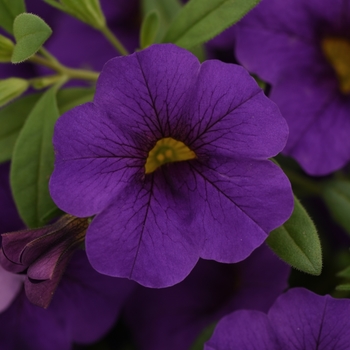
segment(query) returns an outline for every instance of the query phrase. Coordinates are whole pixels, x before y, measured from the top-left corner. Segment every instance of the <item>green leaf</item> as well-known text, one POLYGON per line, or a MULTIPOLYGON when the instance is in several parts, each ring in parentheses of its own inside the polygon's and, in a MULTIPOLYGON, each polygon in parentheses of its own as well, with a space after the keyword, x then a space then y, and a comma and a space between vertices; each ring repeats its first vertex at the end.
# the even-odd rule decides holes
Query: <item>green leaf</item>
MULTIPOLYGON (((0 110, 0 163, 11 159, 14 147, 19 134, 29 114, 39 99, 43 95, 40 93, 35 93, 20 99, 6 106, 0 110)), ((60 115, 80 104, 92 101, 94 95, 95 89, 91 88, 68 88, 59 91, 57 95, 57 102, 60 115)))
POLYGON ((205 342, 207 342, 211 337, 217 324, 217 322, 215 322, 211 324, 204 329, 197 338, 191 347, 190 350, 202 350, 204 347, 205 342))
POLYGON ((337 286, 336 289, 338 291, 350 291, 350 283, 346 284, 342 284, 337 286))
POLYGON ((157 32, 157 36, 154 42, 161 42, 161 40, 168 28, 170 24, 182 8, 182 3, 178 0, 142 0, 142 11, 144 18, 149 13, 153 11, 157 11, 159 15, 159 28, 157 32))
POLYGON ((100 5, 100 0, 86 0, 82 1, 72 0, 44 0, 45 2, 58 9, 88 24, 97 29, 103 28, 106 24, 106 21, 100 5))
POLYGON ((333 180, 325 183, 323 189, 322 194, 324 201, 330 212, 334 220, 341 226, 350 234, 350 182, 342 180, 333 180))
POLYGON ((171 24, 162 42, 168 42, 173 43, 181 47, 188 49, 205 42, 211 39, 239 20, 250 10, 259 3, 260 0, 190 0, 182 9, 171 24))
POLYGON ((20 132, 30 112, 38 100, 41 96, 41 94, 33 94, 17 100, 1 109, 0 112, 0 163, 11 159, 14 146, 20 132))
POLYGON ((39 17, 33 14, 27 13, 22 13, 15 18, 13 26, 14 35, 16 42, 13 52, 11 62, 14 63, 18 63, 22 62, 26 60, 35 54, 41 47, 45 41, 49 38, 52 33, 51 28, 39 17))
POLYGON ((1 107, 5 105, 25 92, 29 86, 29 82, 27 80, 19 78, 10 78, 6 79, 0 80, 0 107, 1 107))
POLYGON ((154 10, 154 11, 149 12, 144 19, 142 23, 140 35, 140 45, 141 49, 142 49, 146 48, 154 43, 159 27, 160 16, 158 12, 159 11, 154 10))
POLYGON ((21 13, 25 12, 26 10, 24 0, 0 0, 0 26, 10 34, 14 33, 13 32, 13 23, 15 18, 21 13))
POLYGON ((43 94, 34 107, 28 117, 18 137, 13 153, 12 163, 10 177, 11 185, 14 198, 21 217, 28 227, 32 228, 39 227, 45 224, 41 219, 54 210, 55 206, 49 194, 48 182, 54 166, 54 153, 52 144, 52 140, 54 125, 59 116, 56 100, 57 87, 54 86, 43 94))
POLYGON ((285 224, 271 232, 267 240, 267 242, 270 247, 280 258, 293 267, 297 269, 313 275, 320 275, 322 268, 322 254, 320 242, 316 229, 311 219, 299 201, 295 197, 294 202, 294 211, 289 219, 285 224))

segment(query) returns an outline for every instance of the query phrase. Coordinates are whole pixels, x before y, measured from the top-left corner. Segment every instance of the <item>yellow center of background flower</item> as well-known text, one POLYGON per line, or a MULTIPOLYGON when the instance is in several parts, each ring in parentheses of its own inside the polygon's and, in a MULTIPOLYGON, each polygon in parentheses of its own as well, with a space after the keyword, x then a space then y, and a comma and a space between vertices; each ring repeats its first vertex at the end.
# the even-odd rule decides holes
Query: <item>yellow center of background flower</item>
POLYGON ((166 138, 163 138, 157 141, 155 145, 148 155, 145 166, 145 173, 148 174, 154 172, 157 168, 166 163, 182 161, 188 160, 196 158, 196 154, 191 150, 182 142, 174 139, 170 137, 166 138))
POLYGON ((334 69, 338 79, 340 91, 345 94, 350 94, 350 42, 348 39, 337 37, 327 37, 322 40, 322 49, 327 59, 330 63, 334 69))

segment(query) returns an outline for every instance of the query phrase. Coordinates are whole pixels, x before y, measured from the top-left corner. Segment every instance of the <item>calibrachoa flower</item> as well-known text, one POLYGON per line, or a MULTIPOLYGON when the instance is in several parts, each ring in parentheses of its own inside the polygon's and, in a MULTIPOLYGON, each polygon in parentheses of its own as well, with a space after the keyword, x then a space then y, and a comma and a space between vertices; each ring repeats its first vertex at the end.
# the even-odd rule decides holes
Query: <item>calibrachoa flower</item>
POLYGON ((350 2, 338 0, 264 0, 255 8, 237 25, 236 40, 236 55, 240 62, 249 70, 272 84, 270 98, 277 103, 290 128, 290 135, 284 153, 295 158, 308 173, 314 175, 325 175, 341 168, 350 160, 350 120, 349 116, 350 106, 350 27, 349 17, 350 11, 350 2))
POLYGON ((288 133, 288 129, 275 104, 270 101, 242 67, 213 60, 201 63, 189 52, 172 44, 154 46, 126 57, 115 57, 105 65, 98 81, 94 101, 77 107, 63 115, 57 122, 53 139, 56 156, 55 168, 50 183, 51 195, 58 206, 66 212, 79 217, 95 216, 87 231, 86 248, 89 260, 97 271, 113 276, 128 277, 146 286, 163 287, 172 285, 184 279, 200 257, 225 262, 236 262, 244 259, 265 240, 269 232, 283 223, 291 214, 293 202, 289 181, 278 167, 268 160, 283 149, 288 133))
POLYGON ((350 299, 335 299, 328 295, 320 296, 301 288, 294 288, 278 298, 267 314, 259 311, 239 310, 223 318, 218 324, 211 339, 206 344, 203 350, 229 350, 233 349, 250 350, 256 349, 267 350, 327 350, 331 349, 348 350, 350 339, 350 299))
POLYGON ((287 287, 290 267, 279 259, 264 243, 245 260, 236 264, 223 264, 207 260, 200 260, 193 270, 185 280, 173 287, 161 289, 153 289, 137 286, 124 307, 127 323, 130 327, 137 349, 148 350, 169 350, 190 349, 194 341, 204 329, 228 314, 239 309, 252 309, 267 312, 275 300, 287 287))

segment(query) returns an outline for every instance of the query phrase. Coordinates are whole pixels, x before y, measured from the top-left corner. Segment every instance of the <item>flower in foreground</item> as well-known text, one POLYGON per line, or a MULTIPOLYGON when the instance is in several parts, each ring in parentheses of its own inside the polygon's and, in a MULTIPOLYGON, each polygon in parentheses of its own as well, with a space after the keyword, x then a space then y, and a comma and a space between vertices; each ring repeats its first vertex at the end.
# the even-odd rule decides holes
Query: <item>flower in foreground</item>
POLYGON ((77 217, 95 216, 86 233, 86 249, 90 262, 96 270, 107 275, 131 278, 146 286, 163 287, 177 283, 186 277, 200 257, 225 262, 237 262, 244 259, 265 240, 269 232, 283 223, 291 214, 293 202, 289 181, 280 169, 267 159, 274 156, 283 149, 288 135, 288 129, 275 104, 268 99, 247 72, 241 67, 213 60, 201 63, 189 52, 174 45, 168 44, 154 46, 126 57, 118 57, 107 62, 99 78, 94 101, 77 107, 63 115, 56 124, 53 142, 56 154, 55 169, 50 181, 51 196, 61 209, 77 217))
POLYGON ((268 350, 327 350, 331 349, 344 350, 349 349, 350 333, 350 299, 335 299, 328 295, 320 296, 302 288, 294 288, 278 298, 267 314, 254 310, 243 310, 237 311, 223 318, 218 324, 211 339, 206 344, 203 350, 229 350, 234 349, 251 350, 255 349, 268 350))
POLYGON ((350 115, 350 26, 349 17, 350 1, 316 0, 270 0, 262 2, 255 8, 237 25, 236 38, 236 54, 239 61, 250 71, 273 85, 269 97, 276 102, 289 125, 290 133, 284 153, 296 159, 307 173, 314 175, 325 175, 341 168, 350 160, 350 115))

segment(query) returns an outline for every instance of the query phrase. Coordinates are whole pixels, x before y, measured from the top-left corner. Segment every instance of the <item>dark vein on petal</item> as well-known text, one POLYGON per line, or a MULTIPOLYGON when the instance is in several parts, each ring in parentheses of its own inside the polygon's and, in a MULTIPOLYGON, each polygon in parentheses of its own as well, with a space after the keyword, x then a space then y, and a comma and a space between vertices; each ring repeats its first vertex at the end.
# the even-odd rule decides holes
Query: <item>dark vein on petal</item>
POLYGON ((137 53, 135 55, 139 65, 147 90, 149 94, 150 100, 151 98, 152 107, 156 115, 158 123, 159 130, 162 136, 164 137, 164 132, 162 129, 162 127, 158 112, 155 105, 155 102, 152 95, 149 85, 144 73, 143 68, 141 64, 140 60, 137 53))
POLYGON ((139 240, 138 243, 137 249, 135 254, 135 258, 129 275, 129 278, 132 278, 133 271, 135 266, 138 255, 142 241, 144 230, 146 225, 145 225, 147 220, 148 214, 150 208, 150 204, 153 190, 154 181, 154 177, 152 174, 151 187, 149 191, 149 196, 148 203, 146 203, 146 211, 143 222, 139 240))
POLYGON ((206 126, 206 128, 198 135, 192 140, 189 146, 193 145, 198 139, 204 135, 204 134, 209 132, 211 128, 220 122, 229 115, 248 101, 256 96, 261 93, 261 91, 257 91, 257 92, 249 97, 233 108, 228 110, 223 116, 217 119, 211 124, 206 126))
POLYGON ((232 203, 243 213, 256 224, 258 228, 266 234, 268 234, 268 232, 265 232, 260 225, 256 222, 254 218, 253 218, 246 212, 230 197, 223 192, 215 183, 211 181, 197 169, 196 168, 193 164, 189 163, 190 167, 194 169, 198 175, 200 175, 205 181, 211 185, 222 195, 232 203))

